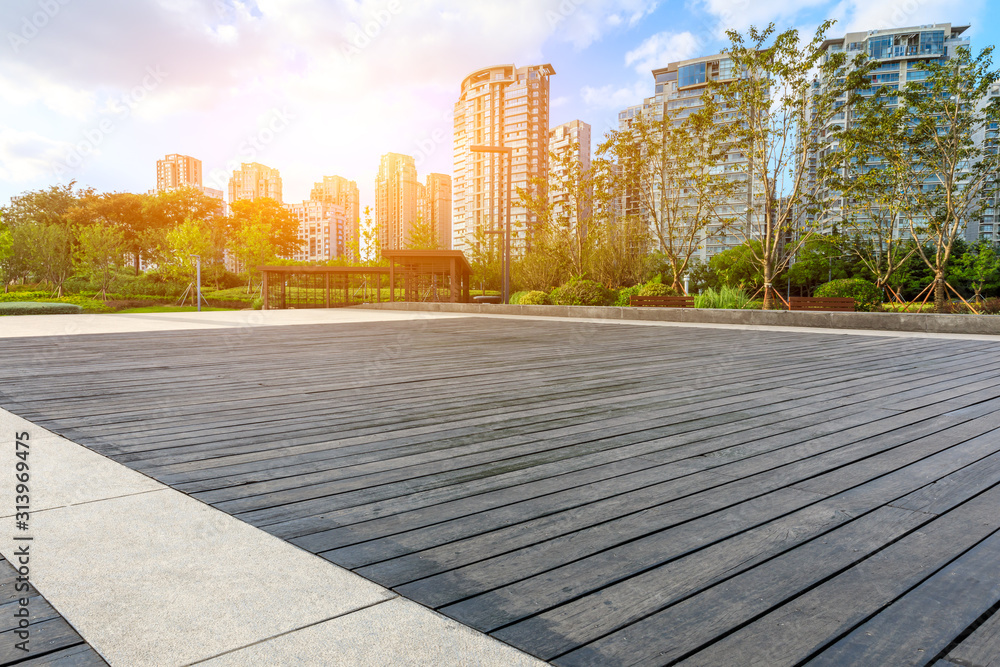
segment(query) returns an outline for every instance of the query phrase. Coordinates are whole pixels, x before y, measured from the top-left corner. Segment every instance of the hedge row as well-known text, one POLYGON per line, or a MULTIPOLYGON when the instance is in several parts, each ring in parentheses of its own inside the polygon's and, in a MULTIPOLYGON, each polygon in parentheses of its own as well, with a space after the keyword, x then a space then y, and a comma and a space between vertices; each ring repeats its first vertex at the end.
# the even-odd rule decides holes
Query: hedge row
POLYGON ((0 302, 0 316, 15 315, 37 315, 60 314, 79 314, 83 312, 83 308, 78 305, 66 303, 22 302, 5 301, 7 302, 0 302))

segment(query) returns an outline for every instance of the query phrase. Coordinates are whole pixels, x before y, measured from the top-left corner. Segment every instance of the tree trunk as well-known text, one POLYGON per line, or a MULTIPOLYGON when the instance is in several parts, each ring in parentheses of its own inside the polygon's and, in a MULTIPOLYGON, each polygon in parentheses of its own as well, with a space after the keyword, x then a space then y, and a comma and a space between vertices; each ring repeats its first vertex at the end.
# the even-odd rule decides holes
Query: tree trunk
POLYGON ((946 287, 943 271, 937 271, 935 276, 934 297, 934 307, 936 313, 945 313, 946 303, 947 298, 946 287))
POLYGON ((772 279, 772 272, 771 267, 768 262, 764 262, 763 270, 764 278, 764 287, 763 310, 771 310, 775 307, 772 287, 771 283, 772 279))
POLYGON ((140 252, 135 250, 134 255, 134 275, 138 277, 140 270, 140 252))

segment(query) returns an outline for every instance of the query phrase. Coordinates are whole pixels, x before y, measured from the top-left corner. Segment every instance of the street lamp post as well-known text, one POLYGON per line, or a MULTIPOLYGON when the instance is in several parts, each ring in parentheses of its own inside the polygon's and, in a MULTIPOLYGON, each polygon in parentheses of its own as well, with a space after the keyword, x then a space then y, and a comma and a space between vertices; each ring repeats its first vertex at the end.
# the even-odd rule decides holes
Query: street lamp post
POLYGON ((507 178, 505 208, 503 266, 502 303, 508 304, 510 294, 510 249, 511 231, 510 222, 512 170, 512 147, 472 145, 469 150, 476 152, 501 154, 506 156, 506 174, 507 178))

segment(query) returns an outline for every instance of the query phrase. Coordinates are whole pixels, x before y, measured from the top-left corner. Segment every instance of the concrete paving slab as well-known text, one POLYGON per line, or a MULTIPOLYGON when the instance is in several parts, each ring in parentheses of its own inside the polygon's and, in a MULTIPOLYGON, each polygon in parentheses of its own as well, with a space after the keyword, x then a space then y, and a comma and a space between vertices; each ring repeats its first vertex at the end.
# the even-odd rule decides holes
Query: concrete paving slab
POLYGON ((205 667, 281 667, 294 665, 359 666, 389 665, 428 666, 440 667, 461 666, 534 667, 548 664, 410 601, 398 598, 353 613, 296 631, 199 663, 205 667))
MULTIPOLYGON (((17 482, 15 466, 17 462, 15 436, 20 433, 28 433, 27 447, 19 450, 28 453, 24 462, 28 464, 31 511, 40 511, 164 489, 163 485, 148 477, 40 427, 8 411, 0 409, 0 432, 3 444, 3 455, 0 459, 0 471, 8 470, 11 474, 0 474, 0 499, 14 499, 17 482)), ((0 518, 13 516, 15 512, 13 502, 0 503, 0 518)))
MULTIPOLYGON (((110 664, 134 667, 185 665, 393 598, 395 594, 165 486, 162 490, 31 513, 29 534, 35 538, 30 544, 31 580, 48 600, 110 664)), ((9 559, 24 542, 14 542, 10 531, 0 539, 3 554, 9 559)))
POLYGON ((401 311, 362 310, 351 308, 256 311, 214 311, 183 313, 88 314, 74 315, 37 315, 0 317, 0 338, 36 336, 55 336, 85 334, 191 330, 204 329, 231 329, 308 324, 328 324, 381 321, 399 321, 419 319, 465 317, 470 315, 458 313, 432 313, 401 311))

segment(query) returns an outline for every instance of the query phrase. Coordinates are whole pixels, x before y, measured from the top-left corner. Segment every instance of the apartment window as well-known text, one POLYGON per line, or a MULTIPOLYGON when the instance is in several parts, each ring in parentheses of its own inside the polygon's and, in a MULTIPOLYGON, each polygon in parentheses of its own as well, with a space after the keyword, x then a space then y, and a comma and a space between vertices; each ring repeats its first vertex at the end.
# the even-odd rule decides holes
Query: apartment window
POLYGON ((705 83, 706 79, 706 67, 705 63, 697 63, 699 64, 688 65, 680 67, 678 71, 678 75, 679 85, 681 88, 705 83))
POLYGON ((920 55, 937 55, 943 53, 944 35, 943 31, 927 31, 920 34, 920 55))
POLYGON ((892 56, 893 38, 890 36, 886 37, 880 37, 869 39, 869 55, 873 58, 879 59, 892 56))
POLYGON ((719 64, 719 79, 724 80, 734 79, 734 67, 731 59, 727 58, 723 58, 719 64))

